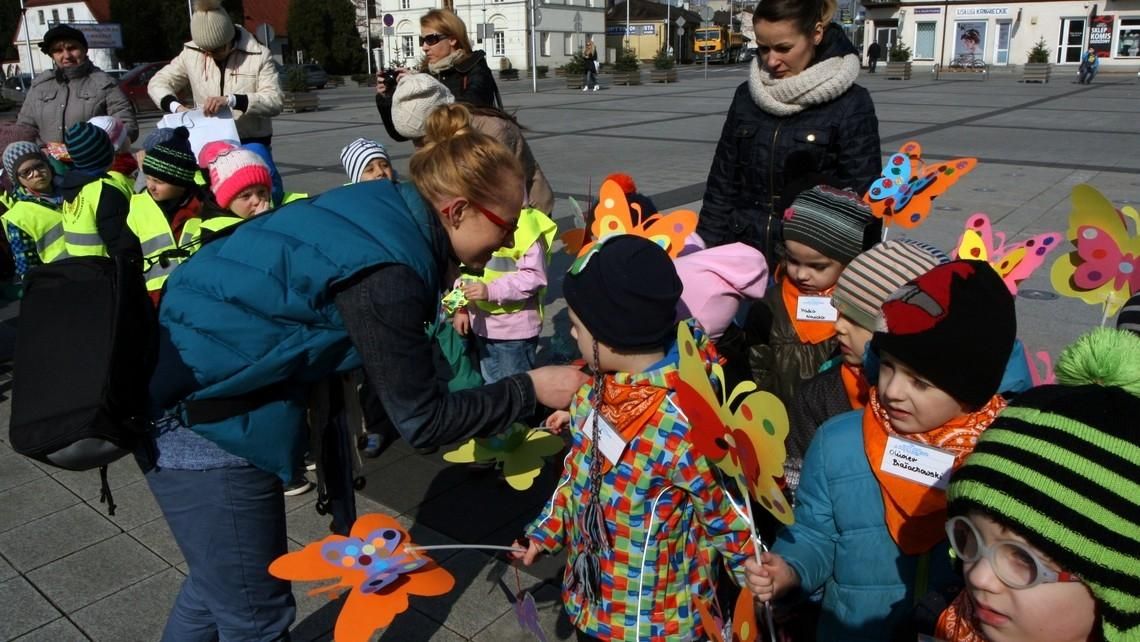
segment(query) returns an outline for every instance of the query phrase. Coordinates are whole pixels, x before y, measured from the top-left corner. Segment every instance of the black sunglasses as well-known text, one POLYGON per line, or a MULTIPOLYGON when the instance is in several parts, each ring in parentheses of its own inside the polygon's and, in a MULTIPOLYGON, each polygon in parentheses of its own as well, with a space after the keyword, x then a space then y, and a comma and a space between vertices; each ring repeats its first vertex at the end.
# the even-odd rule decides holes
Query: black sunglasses
POLYGON ((426 44, 429 46, 433 46, 443 40, 448 39, 448 36, 437 33, 433 33, 425 36, 419 36, 419 45, 422 46, 426 44))

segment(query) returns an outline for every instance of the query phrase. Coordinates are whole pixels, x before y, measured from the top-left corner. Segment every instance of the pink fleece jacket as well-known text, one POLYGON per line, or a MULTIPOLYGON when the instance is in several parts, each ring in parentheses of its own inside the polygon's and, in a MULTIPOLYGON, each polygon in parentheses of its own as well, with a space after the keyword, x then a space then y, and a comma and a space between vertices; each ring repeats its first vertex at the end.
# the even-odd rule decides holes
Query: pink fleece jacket
POLYGON ((466 308, 470 315, 472 333, 482 337, 499 340, 528 339, 536 337, 541 333, 542 319, 539 310, 539 295, 542 289, 547 286, 546 253, 541 240, 533 244, 516 264, 518 271, 498 277, 487 285, 489 302, 499 304, 526 301, 525 307, 517 312, 501 314, 491 314, 472 304, 466 308))

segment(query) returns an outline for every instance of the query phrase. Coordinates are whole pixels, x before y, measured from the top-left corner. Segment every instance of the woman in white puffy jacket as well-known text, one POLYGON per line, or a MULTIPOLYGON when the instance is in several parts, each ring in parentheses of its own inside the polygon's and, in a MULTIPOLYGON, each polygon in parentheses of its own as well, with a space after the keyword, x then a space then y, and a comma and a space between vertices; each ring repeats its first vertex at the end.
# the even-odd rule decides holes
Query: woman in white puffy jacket
POLYGON ((248 32, 234 25, 227 13, 220 6, 220 0, 198 0, 191 17, 190 26, 192 41, 185 44, 180 54, 152 78, 147 89, 151 98, 163 111, 173 113, 194 108, 202 109, 206 115, 213 115, 226 105, 233 110, 241 143, 262 143, 268 147, 271 143, 272 129, 271 118, 282 112, 283 98, 276 68, 269 51, 248 32), (188 87, 192 93, 194 105, 181 104, 177 96, 188 87))

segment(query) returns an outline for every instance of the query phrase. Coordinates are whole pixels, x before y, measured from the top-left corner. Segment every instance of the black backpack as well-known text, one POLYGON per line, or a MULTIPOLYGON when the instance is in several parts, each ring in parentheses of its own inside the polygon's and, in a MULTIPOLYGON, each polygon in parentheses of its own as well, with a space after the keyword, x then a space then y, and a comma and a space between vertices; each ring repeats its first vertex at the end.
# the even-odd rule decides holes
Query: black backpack
POLYGON ((157 316, 147 291, 139 263, 126 258, 75 257, 35 267, 26 276, 20 310, 14 364, 10 433, 10 444, 20 454, 64 469, 82 471, 101 467, 106 491, 105 466, 131 452, 148 432, 147 391, 157 352, 157 316))

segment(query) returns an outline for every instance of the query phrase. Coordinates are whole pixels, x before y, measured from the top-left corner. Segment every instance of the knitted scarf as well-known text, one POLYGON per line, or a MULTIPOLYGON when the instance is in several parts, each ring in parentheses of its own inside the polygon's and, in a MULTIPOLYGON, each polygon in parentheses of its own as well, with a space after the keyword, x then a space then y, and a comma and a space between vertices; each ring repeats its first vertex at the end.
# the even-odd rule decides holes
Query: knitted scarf
POLYGON ((937 639, 949 642, 985 642, 985 638, 977 631, 977 626, 974 616, 974 608, 973 603, 966 591, 962 591, 954 601, 941 615, 938 620, 935 635, 937 639))
POLYGON ((462 58, 467 55, 467 52, 460 50, 456 50, 442 59, 433 63, 428 61, 427 66, 427 70, 434 74, 438 74, 443 71, 451 68, 462 58))
POLYGON ((795 76, 779 79, 773 78, 769 72, 762 70, 759 59, 752 67, 748 84, 752 98, 762 110, 775 116, 791 116, 809 107, 829 102, 839 97, 853 85, 859 74, 860 62, 856 55, 850 54, 840 57, 829 58, 810 66, 795 76))
POLYGON ((947 499, 945 491, 922 485, 880 470, 889 437, 896 436, 952 452, 955 456, 953 469, 957 470, 976 446, 978 437, 993 421, 1007 403, 996 394, 978 411, 960 416, 935 429, 923 433, 900 435, 890 425, 890 420, 878 397, 877 389, 871 388, 868 407, 863 414, 863 430, 865 454, 882 492, 887 528, 894 540, 905 554, 914 555, 926 552, 945 537, 944 527, 947 517, 947 499))

